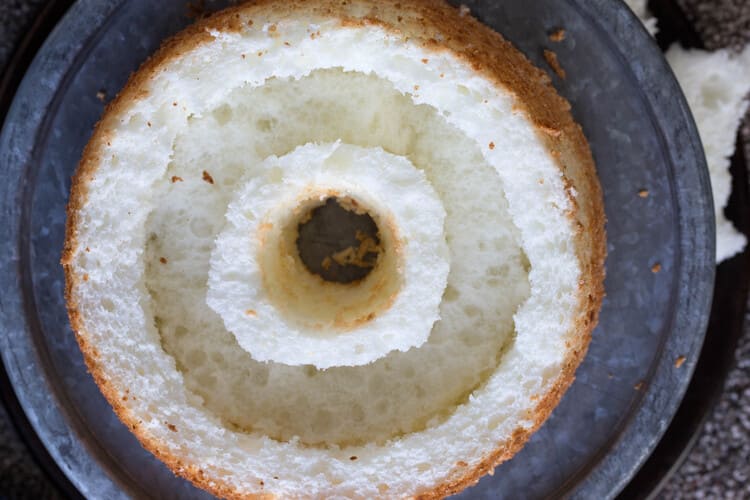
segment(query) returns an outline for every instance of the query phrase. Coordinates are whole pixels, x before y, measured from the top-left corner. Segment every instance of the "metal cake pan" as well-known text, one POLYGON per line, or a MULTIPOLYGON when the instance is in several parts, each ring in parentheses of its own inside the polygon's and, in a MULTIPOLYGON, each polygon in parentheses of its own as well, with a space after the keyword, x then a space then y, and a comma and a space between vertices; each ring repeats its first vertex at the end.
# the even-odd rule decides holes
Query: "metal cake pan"
MULTIPOLYGON (((464 1, 476 16, 502 33, 540 67, 547 69, 542 50, 553 49, 569 76, 564 80, 552 75, 555 86, 572 103, 572 111, 590 140, 604 192, 608 226, 607 295, 588 356, 577 373, 577 379, 549 420, 518 455, 459 496, 463 498, 508 498, 521 491, 526 498, 574 497, 605 498, 616 495, 652 451, 677 408, 698 357, 708 318, 715 271, 713 213, 708 176, 698 136, 681 92, 656 45, 626 7, 617 0, 464 1), (564 27, 567 37, 561 44, 549 41, 548 33, 564 27), (678 368, 674 363, 681 356, 687 360, 678 368), (650 193, 645 199, 637 194, 644 188, 650 193), (662 270, 651 272, 657 262, 662 270)), ((23 411, 56 464, 83 495, 92 498, 206 498, 210 496, 175 476, 141 446, 116 418, 86 371, 64 311, 62 270, 59 264, 70 176, 104 104, 96 95, 104 90, 110 97, 163 39, 189 23, 183 0, 78 0, 67 13, 39 51, 18 90, 0 135, 0 219, 5 230, 0 253, 0 307, 2 360, 23 411)), ((210 9, 226 3, 208 1, 210 9)))

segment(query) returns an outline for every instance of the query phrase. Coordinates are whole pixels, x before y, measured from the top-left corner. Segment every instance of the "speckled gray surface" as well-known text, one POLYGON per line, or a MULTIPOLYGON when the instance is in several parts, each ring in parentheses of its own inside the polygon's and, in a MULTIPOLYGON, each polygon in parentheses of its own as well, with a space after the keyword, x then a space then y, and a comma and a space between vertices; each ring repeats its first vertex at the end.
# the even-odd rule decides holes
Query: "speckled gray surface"
MULTIPOLYGON (((4 496, 10 499, 54 499, 60 497, 36 463, 14 429, 4 408, 0 404, 0 499, 4 496)), ((0 71, 4 68, 20 38, 30 26, 35 17, 45 4, 47 0, 0 0, 0 71)))
MULTIPOLYGON (((691 456, 686 465, 665 491, 666 498, 682 496, 692 498, 704 491, 706 496, 741 497, 743 477, 748 475, 747 464, 750 457, 748 446, 750 393, 748 375, 750 368, 747 360, 750 355, 750 340, 746 335, 744 351, 745 366, 734 371, 724 398, 711 421, 715 425, 707 426, 701 445, 691 456), (738 439, 733 439, 733 434, 737 435, 738 439)), ((47 497, 43 482, 31 461, 21 451, 21 447, 10 433, 4 415, 0 415, 0 493, 5 493, 14 498, 34 498, 47 497), (6 463, 17 464, 6 467, 6 463)), ((23 30, 22 26, 28 22, 34 7, 38 8, 42 2, 20 2, 0 0, 0 36, 0 55, 6 56, 13 41, 23 30), (24 14, 16 10, 21 3, 31 8, 24 14)), ((736 3, 744 5, 744 0, 736 3)), ((724 4, 734 3, 727 0, 724 4)), ((750 493, 746 488, 744 494, 750 493)))

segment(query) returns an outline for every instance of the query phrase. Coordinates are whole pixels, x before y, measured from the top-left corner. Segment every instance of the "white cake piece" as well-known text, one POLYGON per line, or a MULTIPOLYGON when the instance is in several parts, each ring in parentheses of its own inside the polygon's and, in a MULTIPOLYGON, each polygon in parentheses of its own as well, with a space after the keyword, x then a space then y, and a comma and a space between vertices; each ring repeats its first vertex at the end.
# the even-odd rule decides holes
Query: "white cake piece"
MULTIPOLYGON (((729 172, 729 160, 734 151, 737 132, 748 106, 747 97, 750 90, 750 52, 746 49, 742 55, 734 55, 727 49, 710 52, 698 49, 687 50, 674 43, 665 54, 684 92, 696 123, 706 156, 712 187, 716 219, 716 263, 721 262, 744 250, 747 240, 723 214, 731 192, 731 176, 729 172)), ((656 20, 647 9, 647 0, 624 0, 641 20, 653 37, 657 30, 656 20)))
POLYGON ((735 149, 737 130, 748 108, 747 96, 750 91, 750 50, 746 49, 741 55, 734 55, 727 49, 711 52, 695 49, 687 50, 675 44, 667 51, 666 56, 684 92, 696 123, 705 153, 711 181, 716 219, 716 261, 720 262, 742 251, 746 244, 746 237, 738 232, 726 218, 723 211, 731 193, 730 159, 735 149))

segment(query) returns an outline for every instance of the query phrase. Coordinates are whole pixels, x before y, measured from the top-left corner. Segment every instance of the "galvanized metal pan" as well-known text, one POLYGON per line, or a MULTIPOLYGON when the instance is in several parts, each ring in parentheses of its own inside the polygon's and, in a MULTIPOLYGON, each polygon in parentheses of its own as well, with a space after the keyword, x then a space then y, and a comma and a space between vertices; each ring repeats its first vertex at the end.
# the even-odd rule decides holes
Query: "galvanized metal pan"
MULTIPOLYGON (((678 407, 700 352, 709 315, 714 279, 714 226, 709 181, 698 136, 684 99, 656 44, 619 0, 464 1, 476 16, 502 33, 540 67, 546 67, 543 49, 554 50, 568 75, 565 81, 553 75, 554 84, 569 101, 591 144, 604 192, 608 223, 607 298, 588 355, 574 383, 550 419, 519 454, 459 497, 463 498, 552 497, 606 498, 616 496, 653 450, 678 407), (564 27, 566 39, 558 43, 549 41, 549 32, 564 27)), ((4 229, 0 250, 0 345, 3 363, 22 410, 44 447, 73 485, 87 498, 205 498, 209 497, 177 477, 142 448, 112 412, 87 372, 67 321, 63 297, 63 274, 59 263, 70 177, 105 103, 163 39, 189 23, 184 0, 78 0, 51 33, 27 71, 8 112, 0 137, 0 224, 4 229)), ((207 2, 211 10, 227 3, 207 2)))
MULTIPOLYGON (((721 395, 729 371, 735 364, 735 353, 738 342, 744 332, 744 321, 750 283, 750 248, 720 264, 717 269, 711 313, 706 336, 693 376, 684 397, 667 430, 649 458, 618 496, 620 500, 656 498, 660 490, 680 467, 699 438, 705 421, 721 395)), ((750 234, 750 187, 745 142, 742 133, 738 133, 735 152, 731 159, 732 193, 724 213, 743 234, 750 234)), ((657 38, 660 47, 665 50, 675 42, 686 47, 704 49, 701 38, 693 28, 675 0, 650 0, 649 7, 659 20, 659 32, 657 38)))

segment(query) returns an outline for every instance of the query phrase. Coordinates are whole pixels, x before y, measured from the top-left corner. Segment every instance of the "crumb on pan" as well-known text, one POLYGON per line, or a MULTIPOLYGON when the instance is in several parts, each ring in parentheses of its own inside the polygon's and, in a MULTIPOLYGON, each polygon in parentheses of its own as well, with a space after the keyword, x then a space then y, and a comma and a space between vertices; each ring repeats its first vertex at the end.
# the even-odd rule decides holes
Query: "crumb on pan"
POLYGON ((643 198, 647 198, 649 195, 649 191, 646 189, 642 189, 638 191, 638 193, 639 197, 643 198))
POLYGON ((686 360, 686 357, 681 355, 675 360, 674 365, 675 368, 679 368, 683 365, 686 360))
POLYGON ((555 52, 545 48, 544 53, 544 57, 548 64, 553 70, 558 77, 562 79, 566 79, 566 72, 562 67, 555 52))
POLYGON ((653 274, 659 273, 661 270, 661 264, 657 262, 652 265, 651 270, 653 274))
POLYGON ((566 32, 564 29, 560 28, 552 32, 549 36, 549 40, 553 42, 558 43, 564 41, 566 36, 566 32))

